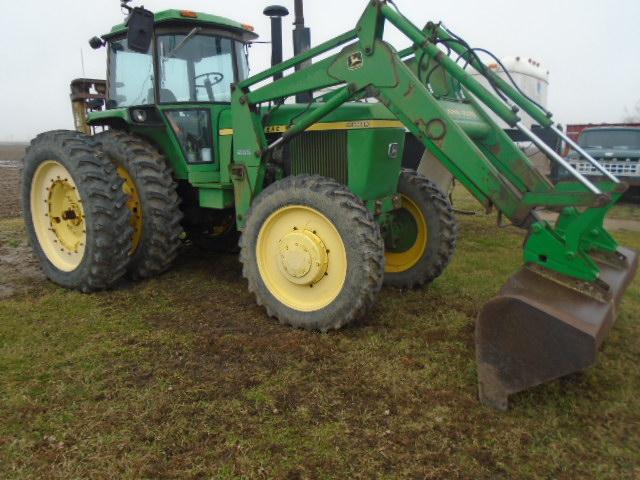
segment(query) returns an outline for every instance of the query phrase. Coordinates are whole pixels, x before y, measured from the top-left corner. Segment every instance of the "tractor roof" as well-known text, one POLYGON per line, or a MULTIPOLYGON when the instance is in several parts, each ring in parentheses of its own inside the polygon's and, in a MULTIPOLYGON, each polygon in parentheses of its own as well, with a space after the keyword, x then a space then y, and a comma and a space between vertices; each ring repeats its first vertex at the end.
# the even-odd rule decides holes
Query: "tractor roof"
MULTIPOLYGON (((252 40, 258 37, 251 25, 243 24, 227 18, 205 13, 183 10, 171 9, 154 13, 154 21, 156 25, 175 23, 186 25, 196 25, 216 27, 235 31, 241 34, 248 40, 252 40)), ((103 36, 107 38, 127 32, 127 25, 123 23, 113 27, 109 33, 103 36)))

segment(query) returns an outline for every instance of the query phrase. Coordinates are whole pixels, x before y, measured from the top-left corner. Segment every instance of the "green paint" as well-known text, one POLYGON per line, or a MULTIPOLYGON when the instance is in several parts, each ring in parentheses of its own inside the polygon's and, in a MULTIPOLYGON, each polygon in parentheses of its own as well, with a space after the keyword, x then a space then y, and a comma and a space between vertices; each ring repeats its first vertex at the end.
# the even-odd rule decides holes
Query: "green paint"
MULTIPOLYGON (((154 21, 156 25, 161 26, 164 24, 174 23, 178 22, 183 25, 187 25, 188 30, 192 29, 195 25, 208 26, 233 30, 243 34, 248 40, 257 38, 257 35, 244 24, 238 22, 227 18, 200 12, 196 12, 198 18, 192 18, 181 16, 181 10, 174 9, 170 9, 154 13, 154 21)), ((124 23, 114 26, 108 34, 104 35, 104 38, 109 38, 123 34, 127 32, 127 27, 124 23)))
POLYGON ((198 188, 199 196, 200 206, 208 208, 221 209, 234 207, 234 202, 233 185, 230 184, 225 186, 221 185, 216 185, 215 188, 198 188))
POLYGON ((90 112, 88 115, 89 124, 96 125, 100 125, 105 124, 110 121, 119 120, 127 124, 131 124, 131 120, 128 108, 116 108, 107 110, 90 112))
POLYGON ((404 133, 403 129, 389 129, 363 130, 351 130, 348 134, 348 176, 349 180, 348 185, 353 192, 365 201, 370 202, 396 194, 403 152, 404 133), (390 145, 398 144, 398 151, 394 159, 389 156, 390 145))
POLYGON ((388 251, 395 253, 399 253, 407 251, 415 244, 418 233, 418 227, 415 219, 407 209, 399 209, 392 214, 386 225, 385 234, 385 245, 388 251))

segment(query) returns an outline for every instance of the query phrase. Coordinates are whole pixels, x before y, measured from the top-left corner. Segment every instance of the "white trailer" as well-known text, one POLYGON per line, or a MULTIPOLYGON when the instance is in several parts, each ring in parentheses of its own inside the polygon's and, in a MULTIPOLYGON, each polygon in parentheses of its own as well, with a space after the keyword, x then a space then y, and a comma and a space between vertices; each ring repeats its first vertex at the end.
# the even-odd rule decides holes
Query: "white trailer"
MULTIPOLYGON (((526 95, 545 108, 547 107, 549 80, 549 71, 545 68, 537 61, 528 57, 520 56, 509 56, 501 60, 501 62, 507 70, 519 89, 523 91, 526 95)), ((496 63, 492 63, 487 66, 504 80, 510 83, 508 76, 500 66, 496 63)), ((485 77, 473 70, 472 74, 477 80, 490 90, 492 89, 485 77)), ((531 128, 534 123, 533 119, 522 110, 519 114, 527 127, 531 128)), ((503 128, 509 128, 506 124, 491 113, 493 116, 503 128)))

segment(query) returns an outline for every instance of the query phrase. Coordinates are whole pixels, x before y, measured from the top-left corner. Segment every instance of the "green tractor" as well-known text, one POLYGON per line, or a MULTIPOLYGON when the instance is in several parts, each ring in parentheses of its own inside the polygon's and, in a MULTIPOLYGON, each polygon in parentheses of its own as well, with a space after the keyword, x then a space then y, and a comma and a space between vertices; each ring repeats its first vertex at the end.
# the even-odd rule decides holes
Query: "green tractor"
POLYGON ((283 324, 323 331, 339 328, 363 317, 383 284, 410 289, 430 283, 443 273, 456 248, 457 223, 447 196, 424 176, 401 167, 406 139, 418 141, 487 208, 495 207, 515 225, 528 230, 523 268, 479 314, 476 332, 480 400, 497 408, 506 408, 509 394, 589 366, 614 319, 621 298, 637 268, 637 253, 619 246, 603 227, 604 216, 627 188, 603 168, 604 181, 595 184, 583 177, 522 124, 518 112, 523 109, 544 127, 565 138, 546 111, 484 65, 464 40, 437 22, 418 29, 388 1, 371 0, 355 28, 314 48, 298 48, 294 58, 282 62, 280 17, 287 13, 283 7, 270 7, 264 12, 272 17, 273 67, 250 76, 246 49, 257 37, 252 27, 222 17, 190 11, 170 10, 154 13, 122 3, 129 11, 126 22, 90 42, 93 48, 107 47, 107 81, 80 79, 71 84, 76 131, 49 131, 34 139, 24 161, 23 200, 26 224, 36 254, 48 278, 62 286, 88 292, 112 287, 125 275, 135 279, 151 278, 169 269, 184 237, 220 251, 240 251, 243 273, 258 303, 283 324), (552 185, 494 122, 487 109, 521 132, 571 173, 577 181, 552 185), (399 52, 381 38, 387 21, 409 38, 414 45, 399 52), (457 55, 488 79, 493 92, 484 87, 446 52, 457 55), (562 213, 555 226, 541 220, 535 211, 538 206, 554 207, 562 213))

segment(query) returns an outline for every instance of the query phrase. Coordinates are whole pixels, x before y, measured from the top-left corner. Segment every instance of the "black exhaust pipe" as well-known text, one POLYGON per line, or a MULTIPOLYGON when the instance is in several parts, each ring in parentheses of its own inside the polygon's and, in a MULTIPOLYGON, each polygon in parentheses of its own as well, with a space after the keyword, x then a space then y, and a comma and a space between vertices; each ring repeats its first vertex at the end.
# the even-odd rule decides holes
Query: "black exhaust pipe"
POLYGON ((293 36, 294 52, 294 56, 302 53, 310 48, 310 29, 305 27, 303 0, 295 0, 295 15, 293 36))
MULTIPOLYGON (((286 16, 290 13, 287 8, 279 5, 273 5, 264 9, 263 14, 270 17, 271 23, 271 36, 272 50, 271 65, 274 66, 283 62, 282 20, 282 17, 286 16)), ((274 73, 273 79, 275 81, 283 77, 282 72, 274 73)))
MULTIPOLYGON (((295 0, 295 15, 293 37, 294 55, 297 55, 309 50, 311 42, 310 28, 305 27, 303 4, 303 0, 295 0)), ((296 95, 296 103, 307 103, 311 101, 313 97, 311 92, 304 92, 296 95)), ((311 60, 308 60, 295 67, 296 72, 311 65, 311 60)))

